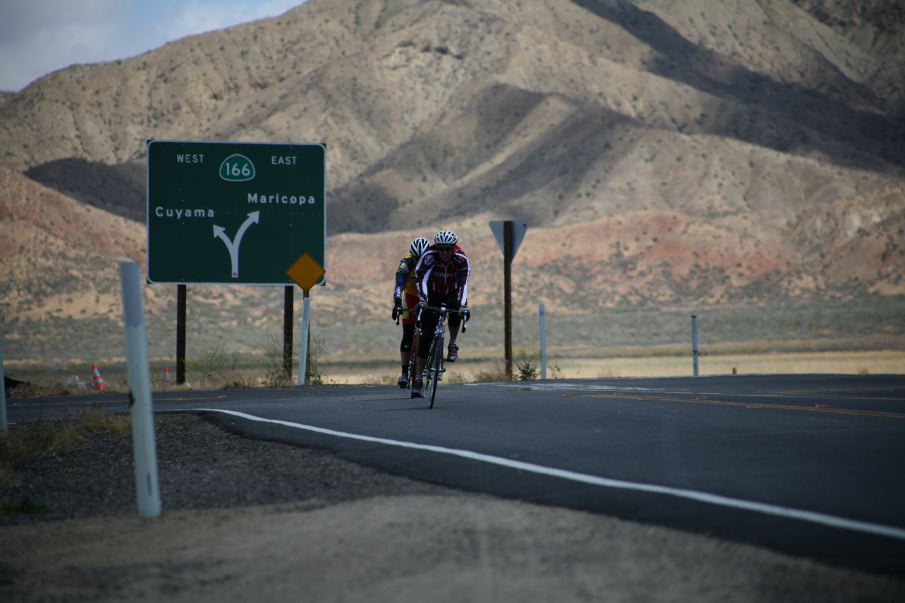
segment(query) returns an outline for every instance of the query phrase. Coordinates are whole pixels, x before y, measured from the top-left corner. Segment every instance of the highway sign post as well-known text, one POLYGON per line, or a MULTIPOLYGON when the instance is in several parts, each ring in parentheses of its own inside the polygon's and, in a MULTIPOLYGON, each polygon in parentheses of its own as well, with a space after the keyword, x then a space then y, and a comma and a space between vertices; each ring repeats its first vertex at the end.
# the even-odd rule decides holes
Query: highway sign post
POLYGON ((512 362, 512 337, 511 286, 511 264, 527 229, 527 223, 508 220, 504 221, 490 221, 489 225, 503 253, 504 259, 504 335, 505 363, 507 378, 511 381, 513 377, 512 362))
MULTIPOLYGON (((321 266, 326 266, 326 147, 322 144, 288 144, 150 140, 147 146, 147 168, 148 282, 178 284, 177 333, 177 383, 184 383, 184 308, 187 284, 293 285, 287 270, 303 253, 307 253, 321 266)), ((291 301, 288 292, 285 296, 284 349, 291 348, 291 332, 285 333, 285 323, 291 324, 291 301)))

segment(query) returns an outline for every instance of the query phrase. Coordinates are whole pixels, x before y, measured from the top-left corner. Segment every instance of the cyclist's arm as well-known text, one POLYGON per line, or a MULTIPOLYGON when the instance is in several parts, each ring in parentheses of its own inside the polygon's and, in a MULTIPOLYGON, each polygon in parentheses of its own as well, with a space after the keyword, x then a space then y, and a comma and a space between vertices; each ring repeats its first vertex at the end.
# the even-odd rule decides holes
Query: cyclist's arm
POLYGON ((430 250, 422 255, 415 269, 416 273, 416 290, 420 299, 427 300, 429 289, 428 285, 431 274, 435 265, 435 258, 430 250))
POLYGON ((459 299, 458 299, 460 307, 467 305, 467 284, 471 273, 470 266, 470 262, 467 256, 463 253, 456 255, 460 258, 460 262, 457 273, 457 281, 456 286, 459 293, 459 299))
POLYGON ((413 258, 405 258, 401 260, 395 275, 395 281, 394 298, 401 298, 404 289, 409 275, 414 267, 414 262, 413 258))

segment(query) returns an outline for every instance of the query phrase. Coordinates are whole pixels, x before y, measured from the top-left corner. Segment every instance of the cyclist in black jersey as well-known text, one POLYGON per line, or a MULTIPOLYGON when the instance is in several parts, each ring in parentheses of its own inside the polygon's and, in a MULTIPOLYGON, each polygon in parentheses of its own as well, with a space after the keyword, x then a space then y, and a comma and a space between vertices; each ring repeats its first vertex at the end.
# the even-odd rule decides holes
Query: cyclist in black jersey
MULTIPOLYGON (((439 307, 444 303, 448 309, 463 309, 467 306, 468 280, 470 276, 470 261, 458 243, 458 237, 453 231, 442 230, 434 237, 434 243, 421 257, 416 267, 416 288, 421 301, 433 307, 439 307)), ((422 312, 422 340, 419 345, 415 376, 412 393, 420 395, 423 384, 420 377, 427 357, 437 320, 436 314, 429 312, 422 312)), ((462 318, 457 312, 449 316, 449 324, 450 338, 448 347, 447 362, 455 362, 458 358, 459 347, 456 340, 461 324, 462 318)))

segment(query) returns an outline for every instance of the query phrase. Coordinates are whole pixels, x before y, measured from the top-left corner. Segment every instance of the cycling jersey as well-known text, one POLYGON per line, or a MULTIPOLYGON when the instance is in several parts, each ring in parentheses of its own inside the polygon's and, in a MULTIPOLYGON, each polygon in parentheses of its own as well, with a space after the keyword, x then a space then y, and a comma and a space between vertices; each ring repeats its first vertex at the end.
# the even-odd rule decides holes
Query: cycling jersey
MULTIPOLYGON (((418 301, 418 297, 415 280, 417 259, 414 256, 410 255, 401 260, 396 272, 396 282, 394 292, 394 298, 398 298, 402 301, 405 311, 402 313, 401 318, 403 325, 413 324, 417 318, 409 309, 414 308, 418 301)), ((410 341, 411 337, 409 334, 408 338, 410 341)))
POLYGON ((395 278, 396 282, 394 293, 394 297, 402 297, 403 291, 412 294, 417 294, 415 279, 416 274, 415 270, 418 260, 414 256, 410 255, 401 260, 396 272, 395 278))
POLYGON ((432 245, 421 257, 416 267, 416 284, 418 295, 424 299, 449 296, 454 295, 458 308, 467 305, 467 284, 470 273, 470 261, 460 246, 455 246, 447 261, 442 261, 436 245, 432 245))

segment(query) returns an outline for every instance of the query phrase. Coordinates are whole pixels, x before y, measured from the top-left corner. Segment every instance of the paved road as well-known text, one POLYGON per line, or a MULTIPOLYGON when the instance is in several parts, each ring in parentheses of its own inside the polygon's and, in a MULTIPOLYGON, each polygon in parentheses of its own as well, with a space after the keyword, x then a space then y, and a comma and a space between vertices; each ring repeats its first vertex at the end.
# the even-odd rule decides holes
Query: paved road
MULTIPOLYGON (((905 376, 798 375, 703 378, 574 380, 524 384, 442 385, 435 409, 388 386, 339 386, 154 395, 156 410, 202 409, 221 424, 250 436, 328 448, 347 458, 418 479, 535 502, 569 507, 733 539, 841 565, 905 575, 905 376)), ((11 402, 10 421, 40 412, 45 416, 99 400, 112 410, 125 409, 123 395, 11 402)))

